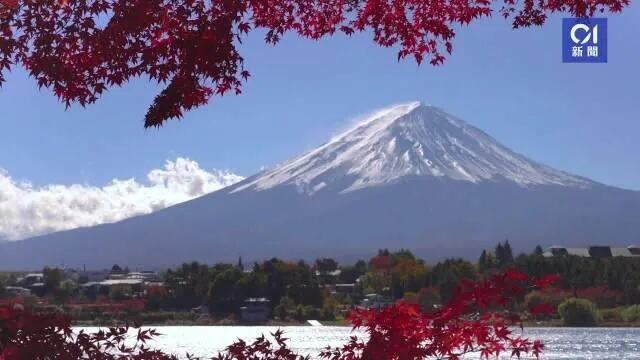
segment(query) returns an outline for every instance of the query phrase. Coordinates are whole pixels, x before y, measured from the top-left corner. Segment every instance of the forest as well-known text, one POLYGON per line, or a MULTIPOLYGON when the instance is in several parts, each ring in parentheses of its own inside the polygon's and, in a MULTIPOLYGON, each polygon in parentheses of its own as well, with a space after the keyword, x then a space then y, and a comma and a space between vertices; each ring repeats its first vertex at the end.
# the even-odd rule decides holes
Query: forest
MULTIPOLYGON (((509 242, 505 241, 494 248, 483 251, 476 262, 460 259, 447 259, 430 265, 409 251, 381 249, 372 258, 342 265, 332 258, 319 258, 312 263, 275 259, 245 264, 241 258, 234 264, 209 265, 193 262, 158 273, 158 280, 145 282, 138 288, 115 287, 96 293, 86 292, 87 278, 82 276, 72 280, 60 269, 44 268, 44 287, 38 298, 32 295, 22 300, 27 303, 55 307, 72 314, 76 320, 82 321, 118 319, 119 312, 135 311, 144 320, 154 322, 195 320, 199 318, 213 323, 233 323, 240 320, 240 310, 248 299, 264 299, 269 307, 269 321, 299 322, 311 319, 340 323, 353 308, 381 308, 401 301, 417 304, 425 311, 432 311, 447 303, 454 295, 461 281, 478 281, 507 270, 518 270, 535 279, 558 275, 558 281, 553 287, 527 291, 514 306, 523 309, 540 304, 549 304, 556 314, 537 319, 555 321, 565 320, 561 312, 562 304, 578 302, 578 306, 588 308, 589 324, 635 324, 640 318, 640 258, 609 257, 605 258, 589 258, 574 256, 545 257, 540 246, 528 254, 514 255, 509 242), (136 300, 139 306, 131 306, 136 300)), ((16 285, 19 274, 2 274, 0 278, 0 297, 9 298, 6 289, 16 285)), ((126 274, 130 271, 115 264, 110 276, 126 274)))

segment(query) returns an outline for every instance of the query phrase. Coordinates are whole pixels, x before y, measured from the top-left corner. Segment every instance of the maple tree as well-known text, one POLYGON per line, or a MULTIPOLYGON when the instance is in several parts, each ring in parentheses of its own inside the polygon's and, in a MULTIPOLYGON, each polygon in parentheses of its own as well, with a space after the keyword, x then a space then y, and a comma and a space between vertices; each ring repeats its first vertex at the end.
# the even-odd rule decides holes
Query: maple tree
MULTIPOLYGON (((522 326, 524 315, 511 310, 513 302, 533 287, 544 288, 557 281, 558 277, 553 275, 535 281, 517 270, 509 270, 475 282, 465 280, 461 281, 452 299, 440 309, 430 312, 421 312, 417 304, 400 303, 377 311, 357 309, 350 314, 349 318, 355 329, 364 329, 369 339, 363 340, 353 337, 343 347, 334 349, 328 348, 321 354, 322 358, 329 360, 384 360, 389 359, 416 360, 433 358, 456 360, 469 353, 477 353, 484 359, 509 351, 513 357, 531 355, 538 358, 544 347, 540 341, 532 341, 514 333, 511 327, 522 326)), ((529 309, 528 315, 548 314, 556 310, 544 304, 539 304, 529 309)))
MULTIPOLYGON (((510 270, 476 282, 462 281, 452 299, 441 308, 431 312, 421 312, 418 306, 401 302, 380 310, 355 309, 349 317, 355 329, 363 330, 367 337, 361 339, 354 335, 344 346, 337 348, 326 348, 318 357, 327 360, 415 360, 432 358, 456 360, 466 353, 474 352, 485 358, 507 352, 516 357, 527 355, 539 357, 544 347, 540 341, 532 341, 513 332, 512 325, 522 325, 522 320, 528 315, 511 311, 512 304, 532 288, 547 287, 557 280, 557 276, 550 276, 536 281, 518 271, 510 270)), ((59 314, 41 314, 27 311, 20 305, 6 305, 0 307, 0 360, 18 360, 23 359, 42 360, 52 358, 63 360, 89 359, 94 360, 170 360, 178 357, 147 347, 147 341, 159 335, 155 330, 138 328, 133 331, 128 327, 113 327, 93 333, 73 333, 70 317, 59 314)), ((250 343, 240 340, 231 345, 222 353, 211 358, 215 360, 240 360, 253 359, 276 360, 296 360, 306 358, 287 347, 287 340, 279 329, 271 340, 263 336, 250 343)), ((531 315, 554 312, 555 309, 541 303, 528 310, 531 315)), ((196 358, 187 354, 190 359, 196 358)))
POLYGON ((22 65, 41 87, 48 87, 66 106, 76 102, 83 106, 95 102, 107 88, 120 85, 133 78, 145 75, 158 82, 167 84, 148 109, 144 127, 159 126, 169 119, 181 117, 183 112, 207 103, 214 94, 222 95, 228 92, 240 93, 242 84, 251 74, 243 66, 244 60, 237 47, 252 29, 266 29, 266 43, 276 44, 285 33, 292 32, 309 39, 317 39, 337 33, 372 32, 374 41, 382 47, 399 46, 398 58, 412 57, 419 63, 426 59, 433 65, 440 65, 452 51, 455 26, 467 24, 496 12, 511 20, 514 28, 542 25, 551 12, 565 12, 578 17, 588 17, 603 11, 620 12, 631 0, 497 0, 402 0, 47 0, 0 0, 0 41, 0 86, 4 80, 2 73, 15 65, 22 65))

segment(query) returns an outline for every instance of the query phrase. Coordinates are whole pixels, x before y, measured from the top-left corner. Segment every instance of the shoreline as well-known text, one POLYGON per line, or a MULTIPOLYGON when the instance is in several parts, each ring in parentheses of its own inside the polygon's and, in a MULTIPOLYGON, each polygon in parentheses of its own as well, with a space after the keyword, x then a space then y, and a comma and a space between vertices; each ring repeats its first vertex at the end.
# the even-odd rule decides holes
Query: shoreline
MULTIPOLYGON (((263 323, 247 323, 224 320, 212 320, 190 321, 174 321, 142 323, 142 326, 158 328, 165 327, 284 327, 314 327, 306 322, 290 321, 270 321, 263 323)), ((580 328, 584 329, 607 328, 640 328, 640 322, 629 323, 613 322, 604 322, 596 326, 580 327, 562 325, 561 320, 550 320, 552 321, 534 322, 524 322, 523 328, 562 328, 573 329, 580 328)), ((123 322, 113 321, 73 321, 72 327, 104 327, 124 324, 123 322)), ((331 327, 351 327, 351 325, 344 321, 320 321, 322 326, 331 327)))

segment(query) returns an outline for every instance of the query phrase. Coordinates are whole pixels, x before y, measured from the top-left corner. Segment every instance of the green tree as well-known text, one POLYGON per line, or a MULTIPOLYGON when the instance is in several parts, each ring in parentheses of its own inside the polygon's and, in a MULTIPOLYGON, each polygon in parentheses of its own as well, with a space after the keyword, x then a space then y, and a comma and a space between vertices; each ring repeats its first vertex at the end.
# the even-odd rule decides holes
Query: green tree
POLYGON ((624 299, 626 304, 636 304, 640 303, 640 282, 637 278, 633 278, 633 276, 629 276, 629 279, 624 280, 622 292, 623 290, 624 299))
POLYGON ((6 285, 8 277, 4 274, 0 273, 0 298, 4 298, 6 295, 6 285))
POLYGON ((410 261, 414 262, 418 261, 414 254, 409 250, 407 249, 400 249, 400 250, 391 254, 391 264, 392 266, 396 264, 401 261, 410 261))
POLYGON ((267 277, 264 273, 258 272, 253 272, 248 274, 243 274, 237 282, 236 282, 234 291, 238 297, 242 299, 247 298, 266 297, 267 281, 267 277))
POLYGON ((304 262, 300 260, 293 269, 293 273, 290 273, 291 281, 286 290, 287 296, 291 297, 297 304, 308 305, 315 307, 321 307, 324 299, 324 294, 314 274, 309 266, 304 262))
POLYGON ((45 287, 45 294, 54 294, 59 287, 63 277, 62 270, 57 268, 53 268, 45 267, 43 270, 44 283, 45 287))
POLYGON ((388 288, 391 284, 390 277, 382 273, 378 272, 368 272, 362 277, 361 282, 365 294, 372 293, 381 294, 385 288, 388 288))
POLYGON ((367 263, 363 260, 359 260, 355 263, 354 267, 356 270, 357 271, 363 274, 367 271, 367 263))
POLYGON ((331 258, 320 258, 315 261, 315 267, 318 271, 323 272, 330 272, 334 271, 338 269, 338 262, 331 258))
POLYGON ((60 284, 56 290, 54 296, 54 300, 56 303, 61 305, 65 303, 74 296, 78 287, 76 283, 71 280, 63 280, 60 284))
POLYGON ((281 320, 286 320, 289 316, 295 309, 295 305, 294 301, 290 298, 286 297, 282 297, 280 300, 279 304, 274 308, 274 315, 276 316, 281 320))
POLYGON ((388 256, 390 255, 390 251, 387 249, 379 249, 378 252, 378 256, 388 256))
POLYGON ((512 249, 508 239, 507 239, 504 244, 504 265, 510 265, 514 262, 514 258, 512 249))
POLYGON ((360 277, 365 274, 366 271, 361 271, 358 267, 354 266, 346 266, 341 268, 341 272, 339 276, 339 279, 340 283, 355 283, 359 277, 360 277))
POLYGON ((213 279, 209 290, 209 294, 208 298, 209 302, 209 309, 212 313, 225 314, 232 313, 238 310, 240 303, 244 300, 235 292, 236 288, 236 283, 242 278, 242 273, 234 267, 230 267, 225 270, 217 274, 213 279))
POLYGON ((478 260, 478 265, 480 270, 484 270, 486 266, 487 260, 487 254, 486 250, 483 249, 480 256, 478 260))
POLYGON ((331 297, 328 297, 324 302, 321 312, 321 319, 327 321, 334 321, 336 318, 336 313, 338 304, 339 304, 337 300, 331 297))
POLYGON ((543 250, 541 246, 539 245, 537 245, 534 250, 533 255, 536 256, 543 256, 543 250))
POLYGON ((451 297, 460 280, 464 279, 473 280, 477 279, 478 275, 475 266, 468 261, 461 259, 448 259, 443 262, 438 263, 433 269, 433 284, 438 286, 442 301, 446 303, 451 297))
POLYGON ((558 312, 566 326, 595 326, 597 323, 597 308, 593 303, 585 299, 572 298, 566 300, 559 305, 558 312))
POLYGON ((320 318, 320 311, 316 308, 310 305, 306 305, 298 304, 295 309, 294 316, 296 320, 301 321, 316 319, 320 318))
POLYGON ((636 322, 640 320, 640 305, 633 305, 628 307, 622 311, 622 317, 624 321, 629 322, 636 322))
POLYGON ((497 267, 497 263, 496 256, 491 252, 489 252, 485 250, 483 250, 480 257, 478 261, 478 268, 480 272, 486 272, 497 267))
POLYGON ((287 296, 293 299, 296 304, 307 304, 317 306, 321 306, 323 296, 317 280, 309 265, 302 261, 295 263, 283 261, 275 258, 264 262, 254 270, 266 276, 266 289, 264 294, 271 302, 275 304, 279 303, 282 297, 287 296))
POLYGON ((504 258, 504 248, 501 241, 496 245, 494 253, 499 264, 501 260, 502 259, 504 258))
POLYGON ((183 265, 175 270, 169 269, 165 274, 165 283, 172 297, 171 301, 175 307, 183 309, 189 309, 203 304, 207 299, 209 292, 209 287, 212 279, 220 272, 233 266, 226 264, 218 264, 211 268, 206 265, 195 262, 181 264, 183 265))
POLYGON ((402 298, 405 293, 408 292, 416 293, 427 284, 428 279, 430 272, 423 262, 418 260, 409 252, 401 253, 392 255, 391 284, 392 295, 394 299, 402 298))
POLYGON ((506 240, 504 244, 500 243, 496 246, 495 251, 495 255, 498 267, 503 268, 512 265, 514 261, 514 257, 512 251, 512 249, 508 240, 506 240))

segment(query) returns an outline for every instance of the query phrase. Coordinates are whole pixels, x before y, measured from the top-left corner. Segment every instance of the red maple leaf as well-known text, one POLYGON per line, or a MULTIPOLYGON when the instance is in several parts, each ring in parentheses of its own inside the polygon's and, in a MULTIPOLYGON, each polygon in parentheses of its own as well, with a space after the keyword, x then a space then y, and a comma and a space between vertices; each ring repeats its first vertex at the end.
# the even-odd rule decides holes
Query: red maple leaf
POLYGON ((18 2, 18 0, 0 0, 0 5, 13 9, 17 9, 19 5, 18 2))
POLYGON ((453 50, 455 30, 480 18, 491 16, 494 8, 503 16, 512 19, 512 26, 516 28, 541 25, 551 13, 562 12, 578 17, 588 17, 603 11, 618 12, 630 4, 630 0, 566 0, 544 1, 486 0, 461 1, 423 0, 272 0, 266 1, 248 0, 226 1, 179 0, 136 1, 126 0, 0 0, 0 85, 4 82, 3 72, 13 66, 24 66, 39 87, 47 87, 67 106, 76 103, 82 106, 96 102, 107 88, 122 85, 132 79, 143 76, 167 85, 151 104, 145 118, 145 127, 159 126, 169 119, 182 117, 185 112, 208 103, 212 95, 239 94, 243 84, 249 77, 239 50, 242 40, 253 30, 264 31, 266 43, 275 44, 287 33, 314 40, 340 33, 371 32, 376 45, 397 48, 398 59, 413 58, 417 63, 428 62, 435 66, 442 64, 453 50))

